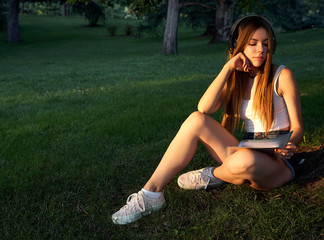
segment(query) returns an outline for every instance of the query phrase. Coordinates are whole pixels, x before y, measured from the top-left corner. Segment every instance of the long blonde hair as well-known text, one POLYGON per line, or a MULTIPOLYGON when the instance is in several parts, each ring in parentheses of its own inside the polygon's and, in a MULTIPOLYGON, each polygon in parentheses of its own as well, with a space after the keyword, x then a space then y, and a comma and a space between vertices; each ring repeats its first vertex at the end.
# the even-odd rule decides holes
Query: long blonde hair
MULTIPOLYGON (((268 34, 268 49, 265 61, 260 68, 259 79, 256 88, 252 106, 254 113, 258 115, 267 133, 271 127, 274 118, 273 95, 273 71, 272 58, 274 46, 273 35, 271 27, 268 22, 261 18, 253 17, 255 18, 248 18, 240 23, 238 27, 238 37, 236 41, 236 46, 233 52, 229 51, 229 59, 233 58, 236 54, 243 51, 246 46, 247 46, 252 35, 257 29, 264 28, 268 34)), ((234 71, 230 76, 225 86, 225 95, 223 103, 224 117, 223 115, 222 125, 231 132, 234 133, 236 126, 240 119, 240 108, 244 98, 245 89, 247 88, 248 78, 248 73, 240 71, 234 71)))

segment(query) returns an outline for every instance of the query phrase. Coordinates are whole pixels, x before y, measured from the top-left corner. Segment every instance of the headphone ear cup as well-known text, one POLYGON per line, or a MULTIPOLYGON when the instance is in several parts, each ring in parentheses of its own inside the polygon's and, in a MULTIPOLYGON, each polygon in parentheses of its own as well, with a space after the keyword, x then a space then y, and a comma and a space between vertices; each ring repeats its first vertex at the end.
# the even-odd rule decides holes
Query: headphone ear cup
POLYGON ((233 47, 233 52, 236 47, 237 43, 237 39, 236 38, 232 41, 233 47))
POLYGON ((231 30, 228 42, 229 49, 230 53, 233 53, 235 48, 236 48, 236 38, 234 36, 234 32, 232 28, 231 30))
POLYGON ((231 53, 233 53, 235 48, 236 48, 237 42, 237 31, 239 30, 237 30, 239 23, 246 17, 242 17, 244 18, 241 18, 237 20, 236 20, 231 29, 228 43, 229 47, 230 54, 231 53))

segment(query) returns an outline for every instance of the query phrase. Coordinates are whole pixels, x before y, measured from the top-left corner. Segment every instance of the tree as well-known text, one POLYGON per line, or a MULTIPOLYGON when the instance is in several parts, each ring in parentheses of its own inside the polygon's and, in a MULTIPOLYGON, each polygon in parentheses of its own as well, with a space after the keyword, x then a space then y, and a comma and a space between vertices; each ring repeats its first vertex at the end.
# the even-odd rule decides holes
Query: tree
MULTIPOLYGON (((237 3, 239 11, 239 15, 243 13, 261 13, 266 9, 265 4, 271 5, 272 2, 276 2, 276 7, 267 9, 270 13, 273 9, 279 8, 283 11, 288 10, 284 7, 282 7, 280 0, 269 1, 263 0, 191 0, 168 0, 168 9, 166 19, 166 23, 162 53, 167 54, 177 54, 177 34, 180 12, 182 7, 195 5, 207 8, 213 9, 216 11, 215 18, 215 31, 211 43, 222 42, 227 41, 230 30, 232 25, 235 6, 237 3)), ((155 12, 158 6, 167 0, 120 0, 118 4, 125 5, 129 5, 134 14, 138 16, 149 13, 155 12)), ((309 0, 307 1, 303 1, 305 4, 309 2, 316 2, 321 14, 323 11, 323 7, 322 0, 309 0)), ((318 14, 309 18, 313 21, 316 18, 319 23, 317 26, 322 26, 323 24, 322 18, 318 17, 318 14)), ((68 0, 68 2, 74 3, 78 1, 84 2, 88 2, 92 0, 68 0)), ((301 2, 299 0, 288 0, 289 3, 301 2)), ((107 0, 109 3, 113 4, 118 0, 107 0)), ((293 8, 294 13, 297 12, 300 16, 298 9, 293 8)))
POLYGON ((168 0, 168 9, 166 25, 162 53, 167 54, 177 54, 177 31, 179 19, 180 8, 191 5, 197 5, 202 7, 211 8, 216 10, 215 29, 213 37, 211 43, 227 41, 229 33, 231 28, 234 10, 234 2, 231 0, 215 0, 216 4, 216 7, 199 2, 186 2, 180 3, 179 0, 168 0))
POLYGON ((104 19, 105 17, 101 7, 96 3, 93 1, 91 1, 86 3, 82 2, 78 2, 74 5, 78 11, 82 14, 84 14, 85 18, 88 19, 89 25, 91 27, 92 27, 96 26, 100 18, 104 19))
POLYGON ((180 4, 179 0, 169 0, 168 5, 167 17, 166 21, 166 25, 165 29, 163 46, 162 53, 167 54, 177 54, 177 37, 178 27, 180 8, 180 4))
POLYGON ((0 31, 4 30, 7 25, 7 1, 5 0, 0 0, 0 31))
POLYGON ((229 35, 233 21, 234 5, 235 5, 233 1, 231 0, 217 0, 216 3, 216 9, 215 26, 215 30, 211 41, 209 42, 211 43, 224 42, 228 40, 229 35))
POLYGON ((274 23, 274 25, 283 29, 287 31, 304 29, 316 27, 323 27, 324 25, 323 13, 324 7, 324 0, 311 0, 305 1, 295 0, 283 1, 275 0, 271 1, 261 0, 265 7, 263 14, 274 23), (280 7, 276 6, 280 5, 280 7))
POLYGON ((158 6, 157 7, 155 12, 146 14, 145 15, 144 19, 141 21, 137 27, 137 36, 140 37, 144 32, 148 32, 152 33, 157 36, 161 35, 161 33, 163 34, 165 30, 165 26, 161 26, 164 25, 161 23, 165 22, 165 18, 167 14, 167 9, 168 7, 166 3, 163 3, 158 6))
POLYGON ((120 0, 121 3, 119 4, 124 5, 129 5, 130 10, 138 17, 142 15, 143 15, 156 12, 157 7, 165 0, 120 0))
POLYGON ((183 7, 197 5, 195 6, 206 8, 211 10, 214 11, 214 15, 213 13, 214 19, 214 23, 212 27, 208 26, 212 36, 210 43, 215 43, 227 41, 229 35, 233 20, 234 9, 235 5, 235 1, 231 0, 222 0, 204 1, 202 1, 206 3, 202 3, 201 1, 195 0, 198 2, 183 2, 182 5, 183 7))
MULTIPOLYGON (((213 35, 212 43, 226 41, 228 38, 232 22, 234 10, 234 4, 233 0, 214 0, 214 2, 207 0, 196 0, 193 2, 182 0, 168 0, 168 8, 166 20, 166 25, 165 29, 163 46, 162 51, 163 54, 178 54, 177 45, 177 34, 179 19, 180 12, 181 8, 188 6, 198 6, 211 9, 216 11, 215 26, 214 37, 213 35)), ((146 7, 146 9, 149 5, 152 12, 151 0, 137 0, 133 2, 133 6, 142 6, 138 10, 139 12, 146 7)), ((155 1, 155 6, 157 5, 157 1, 155 1)))
POLYGON ((213 35, 215 31, 215 17, 216 11, 215 4, 215 0, 209 0, 209 2, 208 7, 204 7, 196 5, 191 5, 193 6, 187 5, 188 6, 182 8, 181 11, 180 15, 181 17, 180 21, 186 24, 192 28, 205 28, 205 32, 201 35, 208 37, 213 35))
MULTIPOLYGON (((177 25, 179 21, 179 13, 181 8, 188 6, 198 6, 211 9, 216 11, 215 18, 215 25, 212 38, 210 43, 224 42, 228 40, 229 35, 232 25, 235 6, 236 2, 240 4, 240 10, 247 12, 255 11, 255 9, 264 10, 264 6, 260 2, 260 0, 214 0, 215 5, 211 4, 211 0, 195 0, 194 2, 183 0, 168 0, 168 7, 167 20, 165 32, 163 48, 162 53, 167 54, 177 54, 177 25), (178 13, 174 12, 178 10, 178 13)), ((148 0, 141 0, 146 1, 148 0)))
POLYGON ((61 12, 63 17, 67 16, 67 9, 68 3, 67 5, 66 1, 62 0, 64 1, 61 0, 60 3, 62 6, 62 12, 61 12))
POLYGON ((21 41, 20 32, 20 28, 18 16, 19 12, 19 0, 9 0, 9 4, 8 23, 8 42, 12 43, 21 41))

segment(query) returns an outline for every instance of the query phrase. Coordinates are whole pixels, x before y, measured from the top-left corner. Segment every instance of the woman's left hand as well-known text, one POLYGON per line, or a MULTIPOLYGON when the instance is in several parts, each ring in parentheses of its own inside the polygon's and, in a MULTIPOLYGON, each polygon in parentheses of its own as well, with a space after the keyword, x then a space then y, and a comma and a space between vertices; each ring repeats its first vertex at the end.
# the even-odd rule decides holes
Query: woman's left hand
POLYGON ((275 156, 281 159, 286 160, 291 158, 294 154, 296 150, 296 146, 293 143, 289 142, 285 148, 281 149, 275 149, 275 156))

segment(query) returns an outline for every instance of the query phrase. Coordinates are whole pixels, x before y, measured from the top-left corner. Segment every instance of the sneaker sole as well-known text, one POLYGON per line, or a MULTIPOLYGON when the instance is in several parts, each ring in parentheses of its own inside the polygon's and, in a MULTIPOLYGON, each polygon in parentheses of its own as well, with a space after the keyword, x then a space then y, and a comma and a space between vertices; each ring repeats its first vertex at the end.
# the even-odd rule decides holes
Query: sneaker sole
MULTIPOLYGON (((192 188, 188 187, 185 185, 178 179, 178 186, 181 188, 188 190, 200 190, 205 188, 205 186, 201 186, 196 188, 192 188)), ((225 182, 221 182, 223 183, 210 183, 207 187, 207 188, 219 186, 225 182)))

